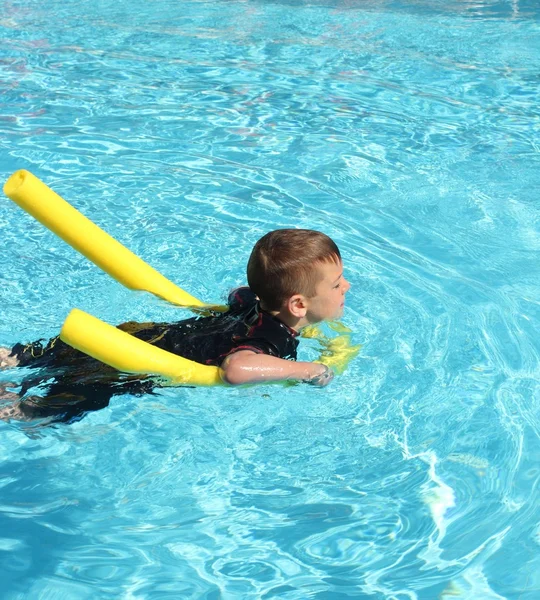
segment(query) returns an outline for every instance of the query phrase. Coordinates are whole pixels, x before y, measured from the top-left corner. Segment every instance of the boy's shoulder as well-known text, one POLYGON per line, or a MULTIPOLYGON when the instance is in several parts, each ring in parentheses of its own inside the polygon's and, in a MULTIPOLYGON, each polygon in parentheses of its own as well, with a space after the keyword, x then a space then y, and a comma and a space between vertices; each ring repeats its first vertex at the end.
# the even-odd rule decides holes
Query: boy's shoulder
POLYGON ((246 328, 244 333, 235 336, 238 348, 243 347, 253 349, 257 352, 282 358, 296 360, 296 351, 298 344, 296 332, 278 319, 261 309, 259 305, 259 297, 247 286, 234 289, 229 295, 228 302, 230 309, 229 314, 232 319, 240 319, 246 328))
POLYGON ((256 305, 258 301, 258 297, 254 293, 248 286, 245 286, 234 289, 229 295, 228 300, 228 304, 231 310, 235 310, 249 308, 256 305))

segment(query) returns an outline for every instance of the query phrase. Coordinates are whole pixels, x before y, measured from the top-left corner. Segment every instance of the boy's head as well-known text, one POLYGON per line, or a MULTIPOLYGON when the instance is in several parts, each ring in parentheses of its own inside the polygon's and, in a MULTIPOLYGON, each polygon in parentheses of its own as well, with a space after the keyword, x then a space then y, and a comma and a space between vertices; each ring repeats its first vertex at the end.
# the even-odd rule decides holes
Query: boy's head
MULTIPOLYGON (((308 300, 317 296, 319 286, 329 268, 333 272, 342 271, 340 251, 331 238, 318 231, 302 229, 283 229, 269 232, 256 243, 248 261, 247 274, 248 283, 253 292, 259 297, 264 308, 270 311, 280 311, 293 296, 300 295, 308 300)), ((348 291, 348 283, 344 280, 346 287, 348 291)), ((338 278, 342 278, 342 272, 338 278)))

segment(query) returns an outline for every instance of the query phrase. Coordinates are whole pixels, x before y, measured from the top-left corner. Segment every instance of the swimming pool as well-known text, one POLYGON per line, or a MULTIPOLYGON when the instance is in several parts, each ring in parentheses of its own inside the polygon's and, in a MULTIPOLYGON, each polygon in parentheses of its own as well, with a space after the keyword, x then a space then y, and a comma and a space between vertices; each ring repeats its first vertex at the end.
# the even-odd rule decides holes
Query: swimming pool
MULTIPOLYGON (((222 302, 228 289, 244 281, 244 264, 253 242, 270 228, 293 226, 321 229, 338 241, 352 287, 343 321, 363 346, 360 356, 329 388, 167 389, 143 398, 124 396, 73 425, 0 424, 0 561, 2 598, 209 598, 537 599, 540 593, 539 399, 540 311, 538 190, 540 181, 539 8, 533 0, 440 2, 268 1, 59 2, 1 2, 0 167, 2 182, 17 168, 27 168, 159 270, 197 297, 222 302)), ((1 346, 56 334, 70 308, 79 307, 107 321, 175 319, 185 313, 151 297, 128 292, 4 199, 0 204, 0 232, 3 242, 1 346)), ((0 381, 16 383, 17 373, 1 372, 0 381)), ((304 342, 303 357, 313 358, 314 345, 304 342)))

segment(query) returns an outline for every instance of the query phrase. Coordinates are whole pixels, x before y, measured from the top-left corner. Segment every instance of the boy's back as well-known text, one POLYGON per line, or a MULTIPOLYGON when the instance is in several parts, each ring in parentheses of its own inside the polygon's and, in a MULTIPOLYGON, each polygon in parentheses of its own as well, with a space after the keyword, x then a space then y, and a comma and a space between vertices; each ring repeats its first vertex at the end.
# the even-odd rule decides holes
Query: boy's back
MULTIPOLYGON (((107 406, 112 396, 123 393, 139 394, 150 393, 156 384, 156 380, 146 376, 127 376, 64 343, 57 336, 44 345, 39 341, 28 345, 16 344, 11 351, 18 358, 19 366, 40 370, 35 374, 24 379, 20 395, 24 396, 33 388, 47 387, 44 396, 33 396, 19 405, 23 418, 39 418, 52 417, 56 421, 74 421, 86 412, 107 406)), ((296 332, 268 314, 260 311, 256 297, 248 287, 235 290, 229 297, 229 311, 204 317, 197 317, 174 323, 144 323, 130 322, 119 325, 119 329, 169 352, 203 364, 219 366, 231 352, 245 350, 295 360, 297 347, 296 332)))

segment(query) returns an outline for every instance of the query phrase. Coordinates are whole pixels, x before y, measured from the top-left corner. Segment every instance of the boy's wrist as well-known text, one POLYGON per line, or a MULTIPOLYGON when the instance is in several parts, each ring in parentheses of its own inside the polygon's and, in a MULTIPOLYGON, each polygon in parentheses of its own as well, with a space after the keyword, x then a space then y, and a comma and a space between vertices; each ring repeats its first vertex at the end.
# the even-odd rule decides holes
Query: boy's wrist
POLYGON ((321 363, 311 363, 312 367, 311 372, 308 378, 304 379, 303 382, 312 385, 323 387, 327 385, 333 380, 334 374, 332 370, 328 366, 321 363))

